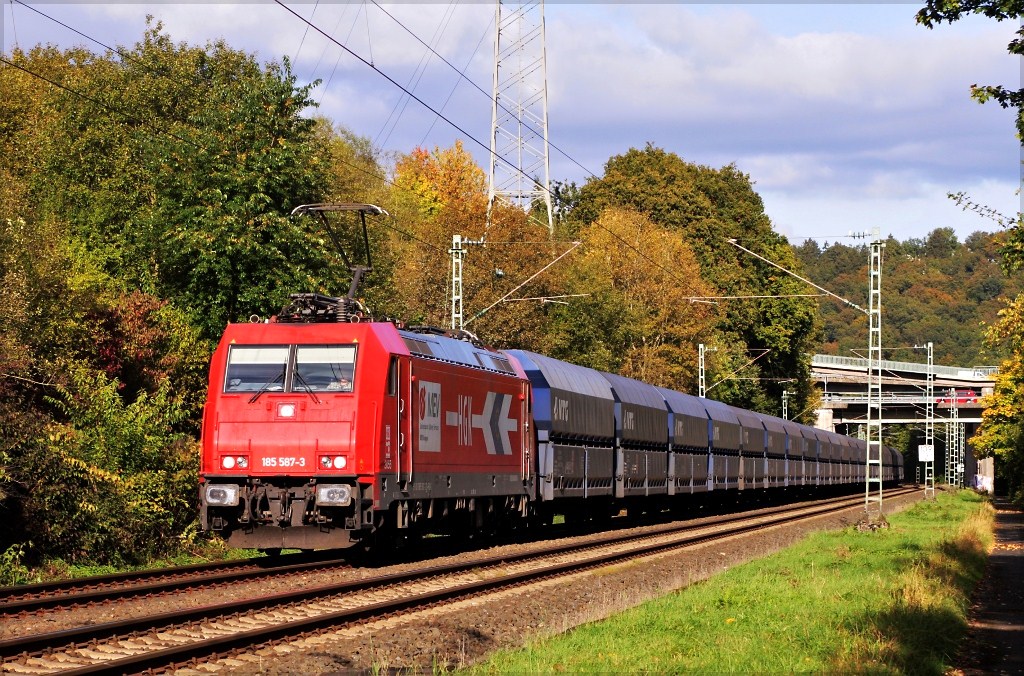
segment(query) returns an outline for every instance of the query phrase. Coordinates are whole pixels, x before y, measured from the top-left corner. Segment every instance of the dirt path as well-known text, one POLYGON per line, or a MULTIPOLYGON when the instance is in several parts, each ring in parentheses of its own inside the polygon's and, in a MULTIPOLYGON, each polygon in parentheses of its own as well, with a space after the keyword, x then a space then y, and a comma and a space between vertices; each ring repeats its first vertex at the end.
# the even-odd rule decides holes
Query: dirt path
POLYGON ((995 531, 996 543, 991 553, 985 575, 974 596, 970 617, 968 634, 959 653, 955 673, 969 676, 995 674, 1024 674, 1024 514, 1005 500, 996 499, 994 503, 997 510, 995 531))

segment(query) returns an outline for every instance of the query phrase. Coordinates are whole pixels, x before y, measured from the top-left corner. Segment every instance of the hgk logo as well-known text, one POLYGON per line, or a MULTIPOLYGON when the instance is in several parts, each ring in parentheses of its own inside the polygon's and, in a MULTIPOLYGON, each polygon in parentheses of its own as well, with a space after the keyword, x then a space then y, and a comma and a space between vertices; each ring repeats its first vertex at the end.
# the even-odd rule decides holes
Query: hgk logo
POLYGON ((472 398, 465 395, 458 395, 458 437, 460 445, 470 445, 472 442, 472 398))

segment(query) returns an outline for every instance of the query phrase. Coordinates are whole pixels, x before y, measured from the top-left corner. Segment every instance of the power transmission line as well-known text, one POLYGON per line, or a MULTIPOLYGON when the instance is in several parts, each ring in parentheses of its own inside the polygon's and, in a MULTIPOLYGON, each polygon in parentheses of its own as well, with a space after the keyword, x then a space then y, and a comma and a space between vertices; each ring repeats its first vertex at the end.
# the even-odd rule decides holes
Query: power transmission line
POLYGON ((375 66, 372 62, 363 57, 324 31, 315 24, 303 17, 280 0, 273 0, 277 4, 297 18, 307 24, 314 30, 387 80, 391 84, 407 94, 411 98, 439 117, 471 141, 490 153, 489 147, 452 120, 433 107, 414 93, 399 83, 389 75, 375 66))

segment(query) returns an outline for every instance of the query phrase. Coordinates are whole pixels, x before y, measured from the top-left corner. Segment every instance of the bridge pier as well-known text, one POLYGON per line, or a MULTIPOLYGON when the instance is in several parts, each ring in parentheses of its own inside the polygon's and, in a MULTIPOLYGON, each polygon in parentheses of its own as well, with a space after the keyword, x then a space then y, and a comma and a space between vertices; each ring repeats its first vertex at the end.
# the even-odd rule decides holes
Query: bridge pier
POLYGON ((815 427, 821 429, 835 432, 834 414, 832 408, 820 408, 815 411, 816 417, 815 427))

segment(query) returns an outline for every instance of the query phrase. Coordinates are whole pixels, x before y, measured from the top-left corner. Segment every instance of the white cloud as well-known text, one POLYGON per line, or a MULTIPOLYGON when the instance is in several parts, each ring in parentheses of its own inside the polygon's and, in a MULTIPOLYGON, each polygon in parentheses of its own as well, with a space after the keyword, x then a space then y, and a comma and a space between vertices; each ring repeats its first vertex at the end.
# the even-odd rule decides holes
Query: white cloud
MULTIPOLYGON (((796 195, 770 190, 759 191, 776 230, 796 243, 807 237, 839 241, 851 232, 863 232, 879 226, 883 237, 891 234, 897 238, 923 237, 936 228, 945 227, 953 228, 961 242, 974 231, 996 231, 1000 226, 995 222, 963 209, 946 196, 950 189, 945 186, 918 181, 906 193, 865 195, 862 191, 843 192, 829 190, 816 195, 796 195)), ((1015 182, 982 181, 962 187, 974 202, 993 208, 1010 217, 1021 207, 1015 182)))

